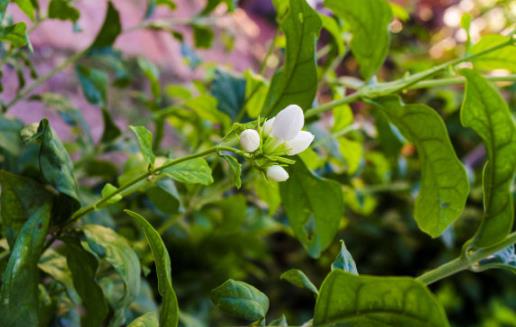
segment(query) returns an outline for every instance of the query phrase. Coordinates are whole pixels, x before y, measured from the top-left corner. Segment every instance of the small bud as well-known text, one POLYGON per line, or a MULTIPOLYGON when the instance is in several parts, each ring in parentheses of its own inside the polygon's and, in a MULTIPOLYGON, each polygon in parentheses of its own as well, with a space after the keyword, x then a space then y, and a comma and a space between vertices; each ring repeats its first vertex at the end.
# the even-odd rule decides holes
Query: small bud
POLYGON ((240 144, 243 150, 247 152, 253 152, 257 150, 260 146, 260 137, 257 131, 253 129, 245 129, 240 135, 240 144))
POLYGON ((275 118, 274 117, 272 118, 267 120, 263 125, 263 131, 266 135, 270 135, 270 134, 272 131, 272 127, 274 123, 275 118))
POLYGON ((311 133, 306 131, 300 131, 294 138, 286 142, 287 152, 288 155, 294 155, 298 154, 302 152, 308 148, 312 142, 315 136, 311 133))
POLYGON ((278 165, 274 165, 267 168, 267 177, 271 180, 278 182, 282 182, 288 180, 289 176, 288 172, 282 167, 278 165))
POLYGON ((287 141, 293 139, 302 129, 304 125, 304 115, 302 109, 297 105, 290 105, 283 109, 276 115, 272 124, 272 129, 270 135, 282 141, 287 141))

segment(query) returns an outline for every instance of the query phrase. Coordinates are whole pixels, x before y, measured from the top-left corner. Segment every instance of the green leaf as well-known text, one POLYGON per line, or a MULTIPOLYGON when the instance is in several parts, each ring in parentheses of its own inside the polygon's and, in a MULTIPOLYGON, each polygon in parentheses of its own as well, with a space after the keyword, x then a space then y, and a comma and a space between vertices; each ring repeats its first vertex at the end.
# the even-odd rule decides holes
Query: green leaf
POLYGON ((214 303, 222 310, 236 317, 251 321, 256 321, 265 317, 269 308, 269 300, 267 296, 253 286, 244 282, 243 282, 230 279, 218 287, 212 290, 211 297, 214 303))
POLYGON ((162 297, 162 303, 160 311, 159 324, 161 326, 169 326, 173 327, 178 326, 179 320, 179 311, 177 299, 172 283, 170 257, 166 247, 159 234, 145 218, 138 214, 129 210, 123 210, 129 215, 134 218, 137 224, 143 232, 151 249, 156 267, 158 282, 158 288, 159 292, 162 297))
POLYGON ((350 273, 358 276, 358 271, 354 260, 351 254, 347 249, 343 240, 340 240, 341 248, 336 258, 332 263, 331 267, 331 271, 339 269, 350 273))
POLYGON ((235 76, 222 70, 217 69, 215 73, 215 78, 211 86, 211 94, 218 100, 217 105, 217 109, 229 115, 234 121, 242 109, 244 104, 246 93, 246 80, 235 76))
POLYGON ((328 31, 330 34, 337 50, 337 55, 342 55, 346 52, 342 28, 338 24, 335 19, 323 13, 320 13, 319 16, 322 22, 322 28, 328 31))
POLYGON ((103 133, 101 139, 101 143, 105 143, 113 141, 121 135, 121 131, 120 130, 113 120, 113 119, 110 113, 107 109, 103 107, 102 110, 102 115, 104 127, 103 133))
POLYGON ((268 326, 273 327, 271 326, 280 327, 289 327, 289 325, 286 317, 283 313, 281 316, 281 317, 270 322, 268 322, 268 326))
POLYGON ((280 184, 280 193, 287 216, 295 235, 308 252, 311 257, 316 258, 331 244, 335 235, 338 230, 344 209, 342 192, 339 184, 333 181, 321 178, 314 175, 308 170, 300 158, 289 170, 290 177, 287 181, 280 184))
MULTIPOLYGON (((118 190, 115 186, 110 183, 106 183, 103 188, 102 187, 101 194, 102 198, 105 198, 116 192, 118 190)), ((121 194, 117 194, 109 199, 106 203, 107 204, 113 204, 119 202, 123 198, 121 194)))
POLYGON ((426 287, 421 283, 411 278, 403 277, 390 277, 358 276, 339 270, 334 270, 327 276, 322 285, 316 302, 313 325, 322 327, 353 326, 382 327, 386 326, 407 327, 442 327, 449 326, 444 310, 426 287))
POLYGON ((105 288, 104 291, 112 307, 117 310, 117 315, 122 315, 127 306, 137 297, 140 289, 140 263, 138 257, 125 238, 119 235, 111 229, 103 226, 88 224, 82 227, 85 235, 88 248, 85 248, 99 258, 108 262, 115 270, 120 277, 124 285, 123 294, 120 298, 108 298, 105 288))
POLYGON ((317 288, 304 273, 304 272, 298 269, 291 269, 281 274, 280 279, 287 281, 293 285, 300 288, 304 288, 309 290, 315 294, 317 295, 318 294, 318 290, 317 288))
POLYGON ((81 326, 86 327, 90 327, 102 326, 109 313, 108 305, 102 290, 95 280, 98 266, 97 259, 90 253, 83 249, 79 241, 75 239, 68 238, 64 240, 66 245, 65 250, 67 264, 72 274, 74 287, 81 298, 84 311, 81 318, 81 326))
POLYGON ((155 99, 160 99, 161 95, 161 89, 160 85, 159 76, 160 76, 158 67, 151 62, 145 58, 139 57, 137 62, 140 69, 141 69, 145 76, 149 81, 152 94, 155 99))
POLYGON ((35 18, 35 12, 36 8, 34 6, 32 1, 30 0, 12 0, 12 2, 16 3, 20 9, 22 11, 26 14, 29 19, 33 21, 35 18))
POLYGON ((230 12, 234 11, 237 5, 238 1, 239 0, 208 0, 206 5, 203 10, 199 13, 199 16, 205 16, 210 14, 219 4, 224 3, 225 3, 227 7, 230 12))
POLYGON ((156 182, 156 186, 149 189, 146 192, 149 198, 156 207, 160 210, 166 213, 171 214, 175 214, 184 209, 181 201, 181 197, 178 191, 174 182, 170 179, 162 179, 156 182))
POLYGON ((444 123, 440 116, 431 108, 423 104, 404 104, 398 96, 389 96, 378 99, 376 104, 388 118, 410 142, 415 144, 421 163, 421 174, 420 191, 416 200, 414 216, 419 228, 426 233, 433 237, 441 235, 449 225, 455 221, 463 211, 469 192, 469 185, 464 167, 458 158, 452 146, 444 123))
POLYGON ((1 219, 2 235, 7 238, 8 244, 12 248, 17 237, 18 233, 27 220, 38 208, 51 201, 51 194, 45 190, 44 186, 28 178, 10 173, 0 169, 0 186, 1 190, 0 197, 0 215, 1 219))
POLYGON ((195 47, 201 49, 207 49, 211 47, 213 41, 214 35, 214 33, 209 26, 205 26, 200 24, 192 24, 193 35, 195 47))
POLYGON ((94 41, 90 46, 88 52, 90 52, 104 48, 111 47, 121 32, 122 28, 119 14, 117 10, 113 5, 111 1, 108 1, 108 6, 105 18, 102 26, 94 41))
POLYGON ((107 98, 108 76, 105 72, 82 65, 77 65, 76 70, 83 93, 89 103, 98 106, 102 106, 102 107, 107 105, 107 98))
POLYGON ((481 247, 491 245, 504 238, 512 229, 514 215, 513 198, 511 194, 511 185, 516 169, 516 127, 511 113, 503 98, 494 86, 477 73, 471 70, 463 70, 462 74, 466 77, 465 95, 461 110, 461 124, 472 129, 482 138, 487 150, 487 161, 484 168, 483 176, 484 216, 480 226, 474 238, 474 245, 481 247))
POLYGON ((155 312, 147 312, 131 322, 128 326, 129 327, 160 327, 159 322, 157 316, 155 312))
POLYGON ((261 111, 263 107, 265 100, 267 96, 268 88, 268 84, 262 76, 255 74, 250 70, 246 70, 244 73, 245 83, 245 92, 244 109, 250 118, 257 118, 261 111))
MULTIPOLYGON (((472 60, 475 68, 479 70, 483 70, 506 69, 512 72, 516 71, 516 45, 509 45, 511 46, 506 46, 497 50, 481 56, 472 60)), ((470 53, 475 54, 481 52, 487 49, 508 41, 513 36, 505 36, 498 34, 492 35, 484 35, 472 48, 470 53)))
POLYGON ((65 20, 69 20, 75 23, 80 17, 80 11, 71 4, 73 3, 69 0, 51 0, 48 9, 48 17, 54 19, 65 20))
POLYGON ((392 13, 388 1, 379 0, 344 1, 338 0, 326 0, 325 5, 333 11, 335 15, 343 19, 349 28, 352 34, 352 39, 350 45, 351 50, 359 65, 361 74, 365 80, 369 80, 378 70, 382 65, 389 51, 390 38, 389 25, 392 19, 392 13))
POLYGON ((22 150, 22 143, 20 137, 20 132, 23 127, 23 124, 20 120, 8 118, 0 115, 0 129, 3 133, 0 133, 0 150, 4 150, 10 154, 17 157, 22 150))
POLYGON ((233 177, 234 185, 238 188, 236 189, 240 189, 242 183, 241 180, 241 173, 242 167, 241 165, 236 158, 230 155, 225 155, 221 157, 228 163, 228 165, 233 173, 233 177))
POLYGON ((23 226, 15 243, 12 249, 10 257, 2 276, 2 284, 0 292, 0 326, 14 327, 38 326, 39 319, 38 314, 39 303, 38 292, 39 273, 37 265, 41 254, 48 231, 51 217, 51 205, 45 204, 34 212, 23 226))
POLYGON ((15 24, 4 27, 0 27, 0 41, 9 42, 15 47, 22 47, 28 44, 30 45, 29 40, 27 34, 27 30, 25 22, 21 22, 15 24))
POLYGON ((311 107, 316 94, 317 84, 317 75, 315 57, 315 43, 321 27, 321 21, 318 14, 307 4, 305 0, 290 0, 288 8, 287 7, 286 1, 276 1, 275 4, 280 17, 278 17, 280 27, 286 36, 286 47, 285 64, 273 77, 265 103, 263 110, 263 114, 267 116, 272 116, 288 105, 292 104, 296 104, 305 110, 311 107))
POLYGON ((0 22, 2 22, 4 18, 7 7, 9 3, 9 0, 0 0, 0 22))
POLYGON ((129 127, 135 135, 137 139, 140 149, 146 161, 151 165, 155 162, 155 155, 152 149, 152 133, 147 129, 143 126, 134 126, 130 125, 129 127))
POLYGON ((58 201, 60 205, 55 208, 59 214, 52 219, 56 220, 67 219, 70 215, 80 207, 80 201, 78 193, 78 189, 74 174, 73 164, 69 155, 66 149, 49 124, 48 120, 44 119, 39 123, 36 139, 40 141, 39 162, 41 173, 45 181, 54 187, 60 194, 58 201))
POLYGON ((196 158, 191 160, 185 161, 164 169, 163 172, 169 176, 173 179, 180 182, 190 184, 197 184, 208 185, 213 183, 213 178, 211 173, 211 169, 205 159, 200 158, 196 158))

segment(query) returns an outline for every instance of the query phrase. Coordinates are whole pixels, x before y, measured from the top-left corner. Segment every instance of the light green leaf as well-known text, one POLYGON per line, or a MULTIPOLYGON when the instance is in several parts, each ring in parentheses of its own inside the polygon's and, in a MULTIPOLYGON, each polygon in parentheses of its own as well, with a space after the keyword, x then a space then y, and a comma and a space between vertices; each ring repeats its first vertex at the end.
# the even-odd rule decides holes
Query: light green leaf
POLYGON ((281 274, 280 279, 287 281, 297 287, 307 289, 317 295, 318 294, 318 290, 317 288, 304 273, 304 272, 298 269, 291 269, 281 274))
MULTIPOLYGON (((483 70, 506 69, 512 72, 516 72, 516 45, 509 45, 511 46, 506 46, 497 50, 481 56, 472 60, 475 68, 479 70, 483 70)), ((492 35, 484 35, 472 48, 470 53, 475 54, 481 52, 487 49, 508 41, 512 36, 505 36, 498 34, 492 35)))
POLYGON ((145 159, 148 163, 152 165, 155 160, 155 156, 152 149, 152 133, 147 129, 143 126, 129 126, 129 127, 135 135, 137 139, 140 149, 145 159))
POLYGON ((341 248, 336 258, 332 263, 331 267, 331 271, 339 269, 350 273, 358 276, 358 271, 354 260, 351 254, 347 249, 343 240, 340 240, 341 248))
POLYGON ((8 118, 0 115, 0 129, 3 133, 0 133, 0 150, 4 150, 10 154, 11 154, 17 157, 22 150, 22 143, 20 137, 20 132, 23 128, 23 124, 20 120, 8 118))
POLYGON ((93 327, 102 326, 109 312, 108 305, 102 290, 95 280, 98 266, 97 259, 90 253, 83 249, 79 241, 74 239, 65 239, 65 251, 67 264, 72 274, 74 287, 81 298, 84 311, 81 318, 81 326, 86 327, 93 327))
POLYGON ((218 287, 212 290, 211 297, 214 303, 222 310, 236 317, 251 321, 256 321, 265 317, 269 308, 269 300, 267 296, 253 286, 244 282, 243 282, 230 279, 218 287))
POLYGON ((263 107, 265 100, 267 96, 268 88, 268 83, 261 75, 255 74, 250 70, 246 70, 243 75, 245 79, 245 95, 244 108, 250 118, 257 118, 261 111, 263 107))
POLYGON ((33 4, 33 1, 29 0, 13 0, 11 1, 17 4, 17 5, 20 9, 22 11, 26 14, 29 19, 33 21, 35 18, 35 13, 36 9, 33 4))
POLYGON ((487 161, 484 168, 483 175, 484 217, 474 239, 474 245, 481 247, 491 245, 502 239, 511 231, 514 219, 513 198, 511 194, 511 185, 516 169, 516 127, 509 108, 500 94, 492 84, 488 82, 479 74, 471 70, 463 70, 462 74, 466 77, 466 86, 464 99, 461 110, 461 124, 472 129, 482 138, 487 150, 487 161))
POLYGON ((234 183, 238 190, 239 189, 240 189, 242 183, 241 180, 241 173, 242 167, 241 165, 236 158, 230 155, 225 155, 221 157, 228 163, 228 164, 233 174, 233 179, 234 183))
MULTIPOLYGON (((117 191, 117 188, 113 185, 110 183, 106 183, 102 189, 101 194, 102 198, 105 198, 109 196, 117 191)), ((122 199, 122 195, 121 194, 117 194, 109 199, 106 203, 107 204, 113 204, 118 202, 122 199)))
POLYGON ((281 316, 281 317, 270 322, 268 322, 268 326, 273 327, 271 326, 280 327, 289 327, 289 325, 286 317, 283 313, 281 316))
POLYGON ((149 81, 152 94, 155 100, 160 99, 161 95, 161 90, 159 78, 160 76, 158 67, 144 57, 139 57, 137 62, 139 67, 149 81))
POLYGON ((9 42, 15 47, 22 47, 28 44, 30 48, 30 43, 27 34, 27 28, 25 22, 21 22, 15 24, 4 27, 0 27, 0 41, 9 42))
POLYGON ((71 20, 69 21, 75 22, 79 19, 80 15, 80 11, 71 4, 73 3, 69 0, 51 0, 48 9, 48 17, 52 19, 67 20, 71 20))
POLYGON ((333 11, 335 15, 343 19, 348 26, 352 34, 352 38, 350 46, 352 52, 359 64, 362 77, 368 81, 378 70, 382 65, 389 51, 390 40, 389 25, 392 19, 392 13, 388 1, 384 0, 366 0, 356 1, 326 0, 325 5, 333 11))
POLYGON ((107 103, 107 98, 108 76, 105 72, 82 65, 76 65, 76 72, 85 97, 88 101, 90 103, 97 106, 105 106, 107 103))
POLYGON ((8 243, 11 248, 13 247, 18 233, 27 220, 32 214, 37 209, 46 203, 51 201, 51 194, 45 190, 44 186, 28 178, 10 173, 0 169, 0 186, 1 190, 0 197, 0 215, 1 219, 2 235, 7 238, 8 243))
POLYGON ((345 51, 345 44, 343 36, 343 30, 335 20, 335 19, 323 13, 319 13, 319 16, 322 22, 322 28, 328 31, 330 34, 337 50, 337 55, 342 55, 345 51))
POLYGON ((181 196, 178 191, 175 184, 172 180, 167 178, 168 179, 162 179, 156 182, 156 186, 149 189, 146 192, 149 198, 156 207, 160 210, 166 213, 171 214, 175 214, 184 209, 181 200, 181 196))
POLYGON ((211 169, 205 159, 200 158, 196 158, 196 159, 185 161, 164 169, 163 172, 175 180, 183 183, 196 184, 208 185, 213 183, 213 178, 211 174, 211 169))
POLYGON ((225 71, 217 69, 215 73, 215 78, 211 86, 211 94, 218 100, 217 104, 217 108, 229 116, 234 120, 243 108, 246 94, 246 80, 235 76, 225 71))
POLYGON ((315 43, 321 27, 321 21, 318 14, 307 4, 305 0, 289 0, 289 4, 287 8, 287 1, 275 1, 280 28, 286 34, 286 47, 285 64, 274 76, 262 111, 265 116, 272 116, 288 105, 292 104, 296 104, 305 110, 311 107, 316 94, 317 84, 317 75, 315 57, 315 43))
POLYGON ((88 224, 82 227, 86 238, 87 250, 100 259, 104 260, 110 264, 115 270, 121 279, 124 285, 123 294, 118 298, 109 297, 104 288, 103 290, 111 305, 116 311, 115 315, 116 320, 124 320, 119 316, 123 316, 123 312, 126 308, 138 295, 140 288, 140 263, 138 257, 125 238, 119 235, 111 229, 103 226, 88 224))
POLYGON ((148 243, 151 249, 156 267, 158 282, 158 288, 159 292, 162 297, 162 305, 160 310, 159 325, 174 327, 178 325, 179 319, 179 309, 176 294, 173 288, 172 282, 170 257, 166 247, 159 234, 145 218, 138 214, 129 210, 123 210, 129 215, 134 218, 137 224, 144 233, 148 243))
POLYGON ((377 105, 388 118, 416 148, 421 162, 421 178, 419 195, 416 200, 414 216, 419 228, 426 233, 433 237, 437 237, 443 233, 447 227, 457 219, 463 211, 469 192, 469 185, 464 167, 456 155, 449 138, 447 130, 441 117, 431 108, 423 104, 404 104, 398 96, 389 96, 378 99, 377 105))
POLYGON ((444 327, 449 326, 444 310, 426 287, 421 283, 411 278, 403 277, 392 277, 356 276, 340 270, 334 270, 327 276, 322 285, 316 302, 313 325, 323 327, 352 326, 383 327, 387 326, 406 327, 444 327))
POLYGON ((105 18, 102 26, 100 30, 95 39, 89 48, 89 52, 108 47, 111 47, 116 40, 118 36, 122 30, 119 14, 117 10, 113 5, 111 1, 108 1, 108 6, 105 18))
POLYGON ((129 327, 160 327, 159 322, 157 316, 155 312, 147 312, 131 322, 128 326, 129 327))
POLYGON ((47 236, 51 215, 51 205, 45 204, 34 212, 23 226, 13 247, 9 259, 2 276, 2 285, 0 291, 0 326, 16 327, 37 326, 39 321, 38 314, 39 301, 38 292, 39 273, 37 265, 47 236))
POLYGON ((344 209, 342 192, 339 184, 333 181, 321 178, 314 175, 308 170, 302 160, 296 160, 295 164, 291 166, 289 171, 290 177, 287 181, 280 184, 280 193, 287 216, 295 235, 308 252, 311 257, 316 258, 332 243, 334 237, 338 230, 344 209))

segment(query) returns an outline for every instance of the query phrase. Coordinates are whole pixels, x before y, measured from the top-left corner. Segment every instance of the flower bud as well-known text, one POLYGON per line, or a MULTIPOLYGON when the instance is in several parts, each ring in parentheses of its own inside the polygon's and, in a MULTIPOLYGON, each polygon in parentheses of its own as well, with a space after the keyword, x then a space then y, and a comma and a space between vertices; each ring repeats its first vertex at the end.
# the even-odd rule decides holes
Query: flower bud
POLYGON ((286 181, 289 177, 289 175, 287 171, 282 167, 278 165, 268 166, 266 173, 269 179, 277 182, 281 182, 286 181))
POLYGON ((270 135, 280 140, 285 141, 292 139, 300 132, 304 125, 304 115, 302 109, 297 105, 290 105, 283 109, 276 115, 272 124, 272 129, 270 135))
POLYGON ((302 152, 308 148, 312 142, 315 136, 311 133, 306 131, 300 131, 294 138, 286 142, 287 152, 288 155, 294 155, 298 154, 302 152))
POLYGON ((260 137, 257 131, 253 129, 245 129, 240 135, 240 144, 243 150, 247 152, 253 152, 257 150, 260 146, 260 137))
POLYGON ((272 127, 274 123, 275 119, 274 117, 272 118, 267 120, 263 125, 263 131, 266 135, 270 135, 270 134, 272 131, 272 127))

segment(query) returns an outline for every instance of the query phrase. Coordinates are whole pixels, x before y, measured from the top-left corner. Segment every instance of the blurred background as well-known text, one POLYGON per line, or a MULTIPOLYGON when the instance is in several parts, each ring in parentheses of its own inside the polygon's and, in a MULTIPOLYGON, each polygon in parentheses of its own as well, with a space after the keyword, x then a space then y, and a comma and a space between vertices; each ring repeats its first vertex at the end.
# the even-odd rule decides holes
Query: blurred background
MULTIPOLYGON (((344 149, 338 144, 329 144, 322 151, 332 152, 335 145, 344 161, 334 160, 333 166, 347 171, 333 176, 347 186, 346 196, 347 210, 338 239, 344 239, 362 274, 415 276, 456 256, 462 243, 470 237, 479 222, 482 209, 480 171, 485 155, 477 135, 461 127, 458 114, 463 94, 462 86, 458 85, 410 91, 405 96, 407 102, 425 102, 444 116, 455 149, 470 171, 473 186, 466 213, 441 239, 433 240, 418 230, 411 215, 411 203, 417 177, 417 156, 413 147, 396 143, 382 144, 375 138, 379 132, 374 112, 358 103, 351 108, 357 128, 350 132, 344 149)), ((275 12, 270 0, 241 0, 232 13, 224 5, 217 7, 210 15, 197 19, 207 3, 202 0, 176 0, 176 10, 159 7, 148 17, 148 3, 143 0, 112 0, 120 13, 124 32, 116 41, 115 48, 120 51, 125 67, 130 73, 120 78, 121 88, 114 84, 110 93, 110 110, 116 123, 122 130, 129 124, 147 124, 152 118, 140 95, 151 87, 138 71, 137 58, 144 57, 159 68, 159 80, 164 89, 172 85, 190 86, 212 80, 216 68, 222 67, 237 74, 249 69, 261 71, 268 80, 282 61, 282 36, 276 32, 275 12), (161 30, 149 29, 152 22, 160 22, 161 30), (208 42, 198 34, 211 34, 208 42), (198 26, 192 29, 193 18, 198 26)), ((208 292, 229 278, 245 280, 267 294, 271 300, 271 317, 285 313, 291 324, 300 324, 311 317, 315 299, 310 292, 293 287, 279 278, 281 273, 292 268, 302 269, 318 286, 326 275, 330 264, 339 249, 338 241, 318 260, 310 259, 298 242, 280 227, 287 223, 281 210, 264 211, 257 207, 247 207, 243 194, 230 198, 241 197, 237 202, 222 200, 191 215, 188 220, 188 233, 172 229, 163 233, 172 256, 174 280, 182 310, 201 321, 216 321, 215 325, 234 323, 214 309, 208 292), (242 223, 241 228, 231 229, 222 223, 233 219, 242 223)), ((383 81, 396 79, 408 72, 417 72, 469 52, 473 44, 487 34, 508 34, 516 24, 516 1, 504 0, 391 0, 395 19, 391 25, 392 37, 391 52, 378 78, 383 81)), ((516 326, 516 286, 514 275, 504 271, 493 270, 477 274, 464 272, 431 286, 444 306, 454 326, 516 326)), ((35 52, 28 54, 36 70, 42 76, 68 57, 90 44, 101 26, 107 2, 99 0, 80 0, 73 2, 82 14, 76 23, 54 20, 33 24, 13 5, 8 10, 14 21, 27 21, 31 28, 30 38, 35 52)), ((34 94, 57 93, 66 98, 82 113, 95 142, 102 138, 102 112, 85 100, 74 70, 71 66, 36 89, 34 94)), ((323 30, 318 46, 318 58, 324 78, 318 96, 319 103, 335 97, 334 83, 354 84, 359 76, 356 62, 349 53, 336 60, 330 53, 331 36, 323 30)), ((49 117, 54 128, 74 154, 73 142, 79 137, 77 128, 71 125, 55 107, 44 101, 19 101, 8 113, 8 117, 18 117, 26 123, 38 122, 42 117, 49 117)), ((7 102, 31 79, 30 71, 14 62, 2 62, 2 101, 7 102)), ((516 102, 515 84, 500 84, 512 110, 516 102)), ((172 148, 178 143, 173 125, 167 125, 163 144, 172 148)), ((328 15, 319 0, 310 0, 311 4, 328 15)), ((509 70, 493 70, 489 74, 507 74, 509 70)), ((332 120, 328 115, 315 129, 332 120)), ((109 160, 121 161, 114 154, 109 160)))

